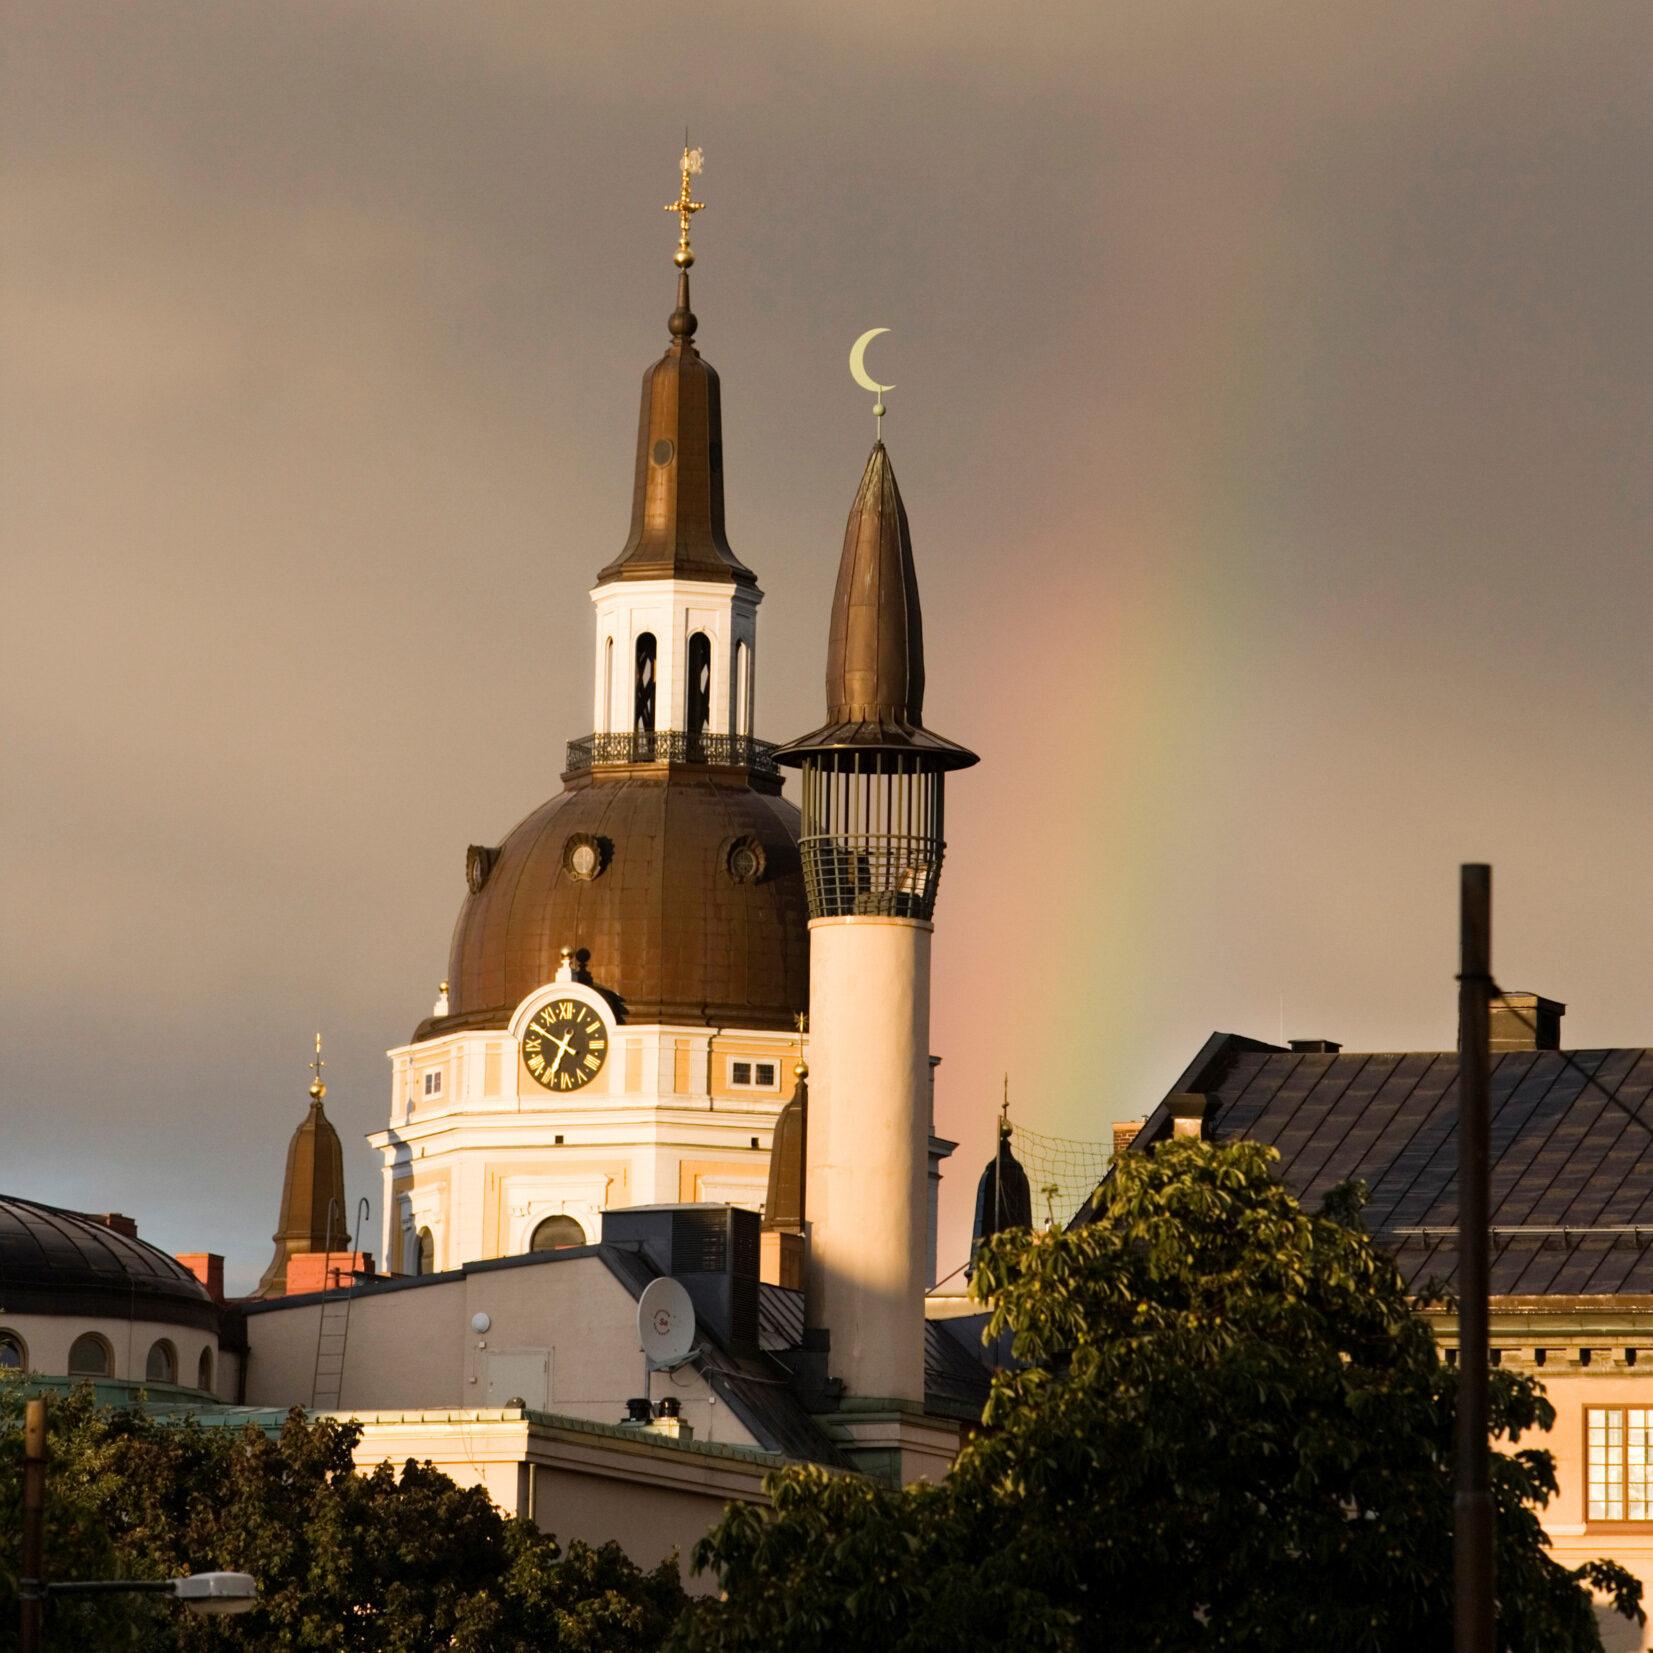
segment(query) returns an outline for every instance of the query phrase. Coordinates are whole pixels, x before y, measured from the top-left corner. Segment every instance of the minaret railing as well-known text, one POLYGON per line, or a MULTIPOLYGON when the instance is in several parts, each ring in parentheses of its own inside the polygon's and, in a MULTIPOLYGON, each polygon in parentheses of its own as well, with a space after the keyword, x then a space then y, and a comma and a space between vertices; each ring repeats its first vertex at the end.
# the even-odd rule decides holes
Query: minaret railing
POLYGON ((942 775, 923 760, 907 753, 878 750, 856 750, 815 755, 803 765, 801 854, 811 918, 881 916, 928 920, 932 917, 944 853, 942 775))

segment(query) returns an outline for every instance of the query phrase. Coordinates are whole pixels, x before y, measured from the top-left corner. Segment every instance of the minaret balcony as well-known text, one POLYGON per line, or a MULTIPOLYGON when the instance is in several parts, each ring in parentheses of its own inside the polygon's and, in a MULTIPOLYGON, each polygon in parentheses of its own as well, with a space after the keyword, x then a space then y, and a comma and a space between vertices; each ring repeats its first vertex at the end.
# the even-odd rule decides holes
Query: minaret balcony
POLYGON ((662 764, 697 765, 742 769, 767 777, 779 778, 774 745, 750 736, 671 730, 643 732, 596 733, 567 743, 565 775, 580 774, 596 768, 662 764))

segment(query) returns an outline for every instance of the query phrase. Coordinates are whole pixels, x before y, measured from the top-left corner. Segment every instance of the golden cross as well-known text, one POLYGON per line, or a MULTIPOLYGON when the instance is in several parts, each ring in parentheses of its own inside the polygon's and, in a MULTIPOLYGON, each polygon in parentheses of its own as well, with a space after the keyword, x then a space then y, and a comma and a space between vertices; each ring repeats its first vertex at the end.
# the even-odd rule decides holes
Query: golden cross
POLYGON ((309 1093, 319 1101, 326 1091, 326 1087, 322 1080, 321 1071, 325 1064, 322 1058, 322 1036, 318 1030, 315 1036, 315 1054, 311 1066, 314 1077, 309 1093))
POLYGON ((703 151, 697 148, 692 150, 686 145, 682 153, 680 164, 681 171, 680 194, 676 201, 665 204, 663 210, 677 213, 680 220, 680 239, 674 262, 681 268, 686 268, 694 263, 694 255, 690 245, 690 228, 693 214, 704 209, 705 203, 691 199, 690 175, 699 175, 703 165, 703 151))

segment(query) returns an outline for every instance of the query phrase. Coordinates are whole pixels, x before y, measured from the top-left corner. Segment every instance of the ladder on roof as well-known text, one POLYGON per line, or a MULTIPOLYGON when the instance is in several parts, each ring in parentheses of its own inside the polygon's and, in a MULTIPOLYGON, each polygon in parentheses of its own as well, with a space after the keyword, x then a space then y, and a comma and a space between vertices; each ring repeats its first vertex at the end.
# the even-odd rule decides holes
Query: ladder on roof
POLYGON ((330 1258, 324 1268, 324 1289, 321 1302, 311 1400, 311 1410, 333 1410, 338 1408, 342 1390, 352 1295, 352 1276, 343 1265, 334 1273, 330 1258))

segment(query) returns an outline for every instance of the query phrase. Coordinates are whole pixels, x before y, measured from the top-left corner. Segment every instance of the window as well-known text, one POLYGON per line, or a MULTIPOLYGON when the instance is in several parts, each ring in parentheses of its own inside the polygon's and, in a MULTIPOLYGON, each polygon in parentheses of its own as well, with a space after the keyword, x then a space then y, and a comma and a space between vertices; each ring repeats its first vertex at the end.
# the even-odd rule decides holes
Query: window
POLYGON ((689 639, 687 687, 687 732, 692 739, 702 734, 711 718, 711 642, 704 632, 694 632, 689 639))
POLYGON ((197 1388, 208 1393, 212 1393, 214 1369, 212 1349, 204 1346, 199 1357, 197 1372, 197 1388))
POLYGON ((732 1061, 730 1065, 730 1081, 732 1088, 775 1089, 777 1068, 775 1062, 732 1061))
POLYGON ((744 640, 736 646, 736 679, 737 711, 736 734, 749 737, 752 733, 750 649, 744 640))
POLYGON ((652 734, 655 729, 656 689, 656 640, 653 634, 645 632, 639 635, 636 642, 634 690, 634 733, 641 735, 652 734))
POLYGON ((1587 1408, 1587 1520, 1634 1521, 1653 1520, 1653 1487, 1650 1483, 1650 1443, 1653 1439, 1653 1408, 1587 1408))
POLYGON ((612 708, 614 681, 614 640, 612 636, 605 639, 601 717, 601 733, 612 733, 612 708))
POLYGON ((68 1363, 68 1375, 98 1377, 109 1376, 111 1371, 111 1349, 103 1338, 95 1334, 87 1333, 76 1339, 71 1348, 68 1363))
POLYGON ((418 1230, 415 1242, 415 1273, 420 1276, 432 1275, 435 1271, 435 1254, 434 1237, 428 1226, 418 1230))
POLYGON ((0 1329, 0 1370, 16 1370, 21 1371, 27 1369, 27 1349, 20 1335, 9 1330, 0 1329))
POLYGON ((586 1236, 582 1225, 574 1218, 560 1214, 545 1218, 534 1228, 529 1245, 529 1252, 541 1252, 586 1245, 586 1236))
POLYGON ((146 1359, 145 1378, 150 1382, 175 1383, 177 1378, 177 1356, 173 1345, 165 1340, 158 1340, 151 1348, 146 1359))
POLYGON ((423 1095, 427 1098, 438 1096, 442 1093, 443 1085, 443 1073, 437 1069, 425 1073, 423 1077, 423 1095))

